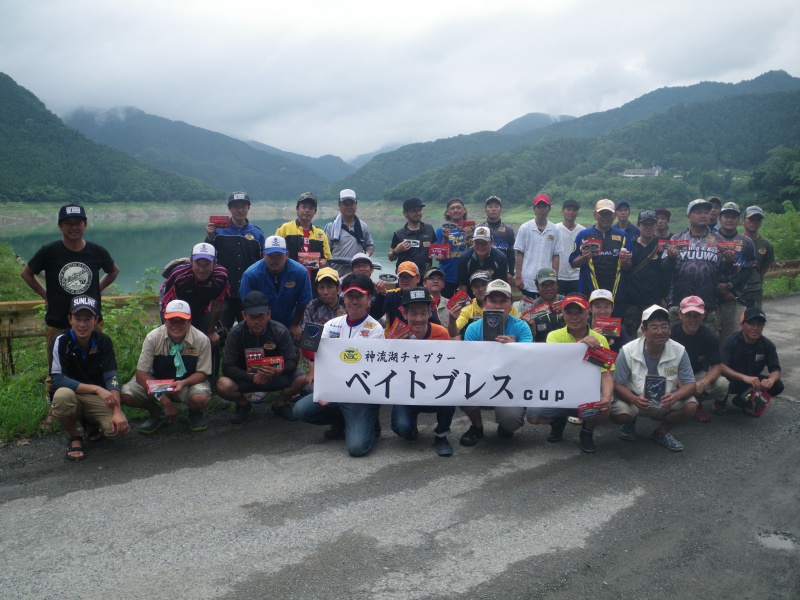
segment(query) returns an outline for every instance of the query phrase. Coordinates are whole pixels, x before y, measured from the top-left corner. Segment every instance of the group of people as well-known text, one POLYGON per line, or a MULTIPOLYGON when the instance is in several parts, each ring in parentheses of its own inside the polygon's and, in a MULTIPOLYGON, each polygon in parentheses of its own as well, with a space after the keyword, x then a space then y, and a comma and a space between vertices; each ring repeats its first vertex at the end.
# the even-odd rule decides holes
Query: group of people
MULTIPOLYGON (((273 392, 271 410, 280 418, 327 425, 326 439, 343 439, 351 456, 367 455, 380 433, 379 405, 345 402, 319 394, 314 402, 314 351, 299 348, 304 331, 321 330, 318 338, 356 338, 484 341, 483 311, 504 315, 498 343, 584 343, 588 349, 614 352, 601 367, 600 389, 587 410, 536 407, 494 407, 498 438, 508 439, 525 423, 550 425, 549 442, 559 442, 569 422, 580 425, 580 450, 595 453, 593 430, 609 418, 618 425, 621 440, 635 441, 638 415, 660 421, 650 437, 673 452, 684 449, 671 430, 693 418, 708 423, 704 400, 715 414, 725 414, 729 394, 737 408, 760 417, 772 397, 783 392, 776 346, 762 334, 767 319, 762 309, 763 276, 774 258, 770 242, 757 233, 765 215, 757 205, 744 210, 744 232, 739 234, 740 207, 715 197, 689 202, 687 231, 672 235, 669 209, 641 210, 634 226, 628 201, 599 200, 594 207, 594 227, 578 225, 579 204, 569 199, 562 204, 562 222, 550 222, 551 199, 543 193, 533 197, 534 218, 516 232, 502 220, 502 201, 494 195, 486 200, 484 222, 468 221, 465 203, 457 197, 448 201, 442 226, 436 229, 422 221, 423 202, 415 197, 403 202, 404 226, 394 232, 388 254, 397 271, 372 281, 374 243, 367 224, 356 216, 356 193, 341 190, 338 216, 322 230, 312 223, 319 202, 312 192, 299 195, 295 218, 268 237, 247 218, 252 203, 245 192, 232 192, 227 201, 230 218, 208 222, 205 239, 194 246, 189 258, 169 264, 161 291, 161 324, 146 335, 133 379, 120 385, 112 340, 102 332, 101 293, 120 272, 107 250, 83 239, 88 216, 78 203, 61 206, 58 221, 62 239, 42 247, 24 268, 20 276, 44 299, 49 368, 47 391, 52 413, 68 434, 67 460, 85 458, 84 439, 116 438, 130 429, 122 405, 145 409, 149 416, 136 430, 151 435, 178 416, 177 403, 186 405, 190 430, 203 431, 208 427, 204 412, 214 393, 233 404, 232 423, 243 424, 255 404, 273 392), (307 372, 300 368, 301 355, 309 363, 307 372), (44 271, 45 286, 35 277, 44 271)), ((403 439, 416 439, 418 414, 435 412, 434 447, 440 457, 454 454, 448 436, 456 407, 407 404, 407 398, 392 406, 391 429, 403 439)), ((470 447, 484 437, 482 407, 464 406, 470 425, 459 442, 470 447)))

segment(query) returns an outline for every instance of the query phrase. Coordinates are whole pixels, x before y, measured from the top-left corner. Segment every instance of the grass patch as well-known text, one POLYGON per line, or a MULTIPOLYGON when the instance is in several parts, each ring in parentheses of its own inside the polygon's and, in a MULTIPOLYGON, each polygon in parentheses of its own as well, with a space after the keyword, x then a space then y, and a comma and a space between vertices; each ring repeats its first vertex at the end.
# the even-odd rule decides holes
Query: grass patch
POLYGON ((798 293, 800 293, 800 276, 793 277, 781 277, 764 279, 763 292, 764 298, 774 299, 798 293))

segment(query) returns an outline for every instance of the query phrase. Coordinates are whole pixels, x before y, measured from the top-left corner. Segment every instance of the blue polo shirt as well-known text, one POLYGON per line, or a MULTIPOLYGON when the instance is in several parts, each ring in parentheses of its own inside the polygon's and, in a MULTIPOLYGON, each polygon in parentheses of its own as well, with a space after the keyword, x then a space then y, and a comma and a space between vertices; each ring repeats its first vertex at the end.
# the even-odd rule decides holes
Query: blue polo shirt
POLYGON ((312 301, 311 284, 307 269, 299 263, 291 259, 287 259, 284 269, 280 275, 274 276, 268 271, 265 260, 261 260, 249 267, 243 274, 240 289, 240 296, 243 300, 250 291, 255 290, 262 292, 269 300, 271 312, 271 319, 276 320, 288 328, 292 325, 297 307, 304 309, 312 301))
MULTIPOLYGON (((509 315, 506 320, 504 331, 504 335, 513 335, 516 342, 524 342, 533 343, 533 338, 530 327, 525 321, 509 315)), ((483 341, 483 318, 469 325, 466 330, 464 337, 464 341, 483 341)))

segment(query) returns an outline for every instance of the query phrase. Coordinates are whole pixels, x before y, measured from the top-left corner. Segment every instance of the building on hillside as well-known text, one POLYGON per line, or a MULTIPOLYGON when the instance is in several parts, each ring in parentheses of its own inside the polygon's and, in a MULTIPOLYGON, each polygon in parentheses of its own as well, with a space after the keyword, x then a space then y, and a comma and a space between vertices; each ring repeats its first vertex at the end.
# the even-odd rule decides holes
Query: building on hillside
POLYGON ((622 172, 622 176, 626 178, 654 177, 659 176, 663 170, 660 166, 656 166, 648 169, 626 169, 622 172))

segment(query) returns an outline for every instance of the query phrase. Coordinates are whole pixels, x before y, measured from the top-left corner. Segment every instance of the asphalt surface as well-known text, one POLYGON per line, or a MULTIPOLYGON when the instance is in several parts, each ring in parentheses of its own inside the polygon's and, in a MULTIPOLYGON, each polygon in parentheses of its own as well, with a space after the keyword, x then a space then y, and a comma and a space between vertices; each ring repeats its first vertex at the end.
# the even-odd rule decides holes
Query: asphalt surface
POLYGON ((472 449, 456 443, 469 424, 459 412, 453 426, 454 457, 437 458, 432 447, 433 414, 421 416, 419 440, 403 441, 389 431, 389 407, 382 408, 383 435, 369 457, 348 458, 342 442, 323 440, 322 428, 279 420, 262 404, 243 427, 228 424, 228 413, 213 414, 209 431, 192 435, 184 423, 173 424, 150 437, 133 433, 119 441, 88 444, 86 461, 71 464, 63 459, 65 441, 61 435, 0 447, 0 598, 618 598, 800 598, 800 374, 798 362, 800 295, 766 303, 767 334, 778 346, 787 393, 775 400, 760 420, 732 410, 708 424, 694 422, 674 431, 687 450, 675 454, 647 439, 656 422, 639 420, 636 443, 618 440, 615 425, 607 424, 596 433, 597 455, 580 454, 577 427, 571 425, 559 445, 545 442, 549 427, 527 425, 510 440, 498 440, 492 418, 485 412, 487 436, 472 449))

